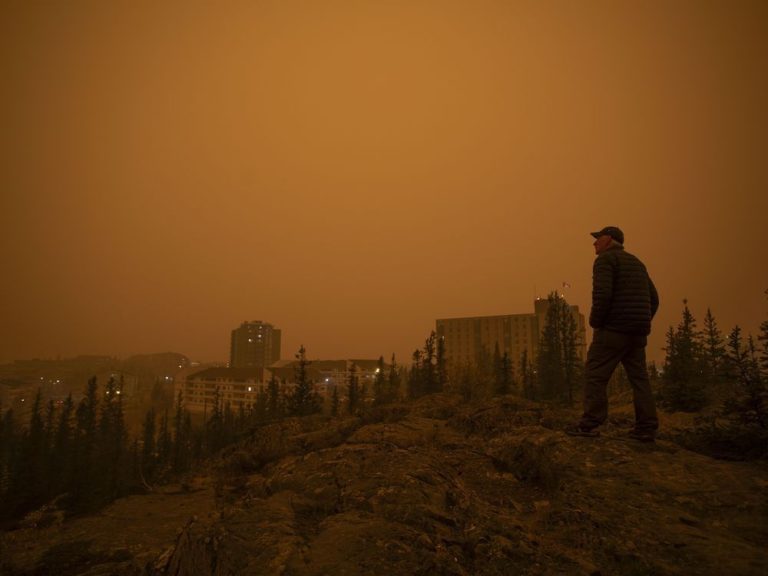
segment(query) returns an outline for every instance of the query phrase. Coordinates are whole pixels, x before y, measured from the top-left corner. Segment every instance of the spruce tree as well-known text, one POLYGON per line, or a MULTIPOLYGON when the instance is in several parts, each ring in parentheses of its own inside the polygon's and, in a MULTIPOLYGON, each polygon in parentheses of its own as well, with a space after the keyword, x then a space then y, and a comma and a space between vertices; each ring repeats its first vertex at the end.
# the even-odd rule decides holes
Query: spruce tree
POLYGON ((531 363, 526 349, 524 349, 521 355, 520 364, 520 373, 522 390, 524 398, 531 400, 536 399, 536 374, 533 366, 531 363))
POLYGON ((78 510, 85 509, 92 504, 92 496, 96 488, 96 466, 95 455, 97 432, 98 399, 96 376, 88 380, 85 396, 77 406, 75 418, 76 422, 74 443, 75 447, 74 468, 76 472, 72 477, 72 483, 70 491, 73 497, 74 508, 78 510))
POLYGON ((500 394, 499 388, 501 387, 500 382, 502 369, 501 366, 501 355, 499 345, 497 341, 494 346, 493 361, 493 394, 496 395, 500 394))
POLYGON ((124 419, 122 399, 122 379, 120 384, 112 377, 107 382, 104 400, 101 404, 101 411, 98 426, 98 436, 95 450, 100 467, 96 475, 97 479, 97 486, 94 492, 96 499, 95 503, 101 503, 110 501, 121 494, 124 488, 126 455, 125 444, 127 439, 124 419))
POLYGON ((11 495, 14 482, 17 463, 20 459, 19 454, 21 447, 21 440, 18 433, 13 408, 6 411, 0 411, 0 519, 12 516, 15 503, 11 495))
POLYGON ((151 407, 146 413, 142 430, 142 436, 143 442, 140 460, 139 475, 145 484, 154 480, 157 463, 156 440, 156 417, 154 408, 151 407))
POLYGON ((270 419, 275 420, 282 416, 282 409, 280 387, 278 380, 273 373, 268 384, 267 399, 267 414, 270 419))
POLYGON ((704 320, 703 343, 703 356, 705 371, 705 379, 712 384, 721 380, 724 372, 724 365, 726 357, 725 343, 721 332, 718 327, 709 307, 704 320))
POLYGON ((700 333, 696 327, 696 320, 687 305, 687 300, 684 300, 684 307, 681 321, 675 331, 671 326, 667 334, 667 340, 665 366, 663 382, 661 393, 663 403, 672 410, 687 411, 693 412, 699 410, 706 404, 705 373, 702 342, 700 333))
POLYGON ((173 455, 172 462, 174 472, 178 473, 184 471, 188 467, 189 447, 189 440, 185 424, 185 412, 182 391, 179 390, 176 401, 174 420, 173 455))
POLYGON ((448 374, 445 343, 445 336, 440 336, 436 341, 436 369, 437 391, 441 392, 446 390, 448 386, 448 374))
POLYGON ((73 427, 74 402, 70 393, 62 404, 53 440, 51 472, 54 482, 54 493, 63 492, 70 484, 72 476, 76 471, 73 467, 75 456, 73 441, 74 432, 73 427))
POLYGON ((505 395, 511 393, 513 384, 512 371, 512 363, 506 350, 503 355, 499 354, 498 344, 497 343, 494 358, 495 369, 494 380, 494 393, 497 395, 505 395))
POLYGON ((349 366, 348 376, 347 407, 349 414, 354 415, 358 412, 360 405, 360 393, 359 382, 357 374, 357 368, 354 362, 349 366))
POLYGON ((437 386, 439 385, 436 367, 436 334, 433 330, 425 341, 424 352, 422 358, 422 369, 423 375, 424 393, 428 394, 440 391, 437 386))
POLYGON ((214 454, 223 447, 223 408, 220 389, 217 385, 214 392, 213 404, 210 417, 206 424, 206 448, 209 454, 214 454))
POLYGON ((473 399, 487 398, 493 394, 493 387, 495 367, 494 367, 493 356, 485 345, 482 344, 476 354, 475 363, 472 377, 474 381, 472 388, 472 395, 473 399))
POLYGON ((573 405, 574 399, 574 390, 580 381, 583 373, 583 367, 578 352, 578 348, 580 344, 577 324, 570 307, 567 303, 564 298, 559 300, 559 308, 561 316, 560 327, 560 335, 563 369, 563 378, 564 394, 566 398, 568 405, 573 405))
POLYGON ((230 400, 227 400, 224 404, 223 410, 222 429, 222 438, 221 443, 222 447, 226 446, 232 443, 234 439, 236 431, 236 418, 233 410, 232 409, 230 400))
POLYGON ((461 395, 464 401, 470 401, 473 399, 475 392, 475 388, 473 385, 473 371, 472 366, 468 364, 465 364, 459 368, 458 379, 458 391, 461 395))
POLYGON ((758 342, 760 342, 759 350, 760 368, 764 378, 768 380, 768 320, 766 320, 761 323, 758 338, 758 342))
POLYGON ((374 404, 380 405, 390 401, 388 396, 387 383, 387 376, 385 372, 385 366, 383 356, 380 356, 378 360, 374 381, 374 404))
POLYGON ((21 438, 21 458, 13 478, 12 491, 17 504, 17 511, 22 512, 26 511, 41 503, 45 495, 45 487, 44 483, 46 455, 44 422, 41 413, 42 398, 40 389, 38 389, 33 405, 28 428, 21 438))
POLYGON ((56 409, 53 399, 50 399, 46 405, 44 429, 44 439, 43 472, 44 476, 43 481, 43 492, 47 498, 56 491, 58 478, 54 477, 54 441, 56 434, 56 409))
POLYGON ((397 365, 395 355, 393 352, 387 381, 388 387, 387 395, 390 401, 394 402, 399 399, 401 394, 400 390, 401 384, 401 379, 400 372, 397 365))
POLYGON ((295 367, 295 388, 290 398, 291 414, 298 416, 304 416, 317 413, 322 409, 314 389, 314 385, 309 374, 308 368, 311 363, 306 357, 306 351, 303 344, 295 356, 298 362, 295 367))
POLYGON ((418 349, 414 351, 412 358, 412 365, 408 375, 408 392, 409 398, 414 399, 418 398, 425 394, 425 386, 423 366, 422 355, 422 351, 418 349))
POLYGON ((573 398, 573 390, 579 374, 579 362, 577 352, 578 345, 576 324, 569 306, 563 297, 559 296, 555 291, 548 296, 548 304, 545 320, 545 324, 539 340, 539 349, 536 363, 537 369, 537 390, 539 398, 549 400, 561 400, 572 404, 573 398))
POLYGON ((737 325, 729 335, 728 350, 729 363, 732 368, 731 376, 737 381, 736 393, 725 403, 724 413, 736 419, 743 425, 756 425, 765 430, 768 426, 768 387, 761 376, 754 340, 750 337, 746 346, 742 342, 741 330, 737 325))
POLYGON ((264 386, 260 386, 256 396, 256 400, 254 404, 252 417, 257 424, 267 419, 268 401, 268 393, 264 386))
POLYGON ((53 442, 56 430, 55 419, 56 414, 55 405, 53 399, 49 399, 48 403, 46 404, 44 424, 44 435, 45 457, 46 461, 49 461, 51 456, 50 452, 53 447, 53 442))
POLYGON ((332 392, 331 401, 330 412, 331 416, 335 418, 339 415, 340 399, 338 391, 338 385, 334 384, 332 392))

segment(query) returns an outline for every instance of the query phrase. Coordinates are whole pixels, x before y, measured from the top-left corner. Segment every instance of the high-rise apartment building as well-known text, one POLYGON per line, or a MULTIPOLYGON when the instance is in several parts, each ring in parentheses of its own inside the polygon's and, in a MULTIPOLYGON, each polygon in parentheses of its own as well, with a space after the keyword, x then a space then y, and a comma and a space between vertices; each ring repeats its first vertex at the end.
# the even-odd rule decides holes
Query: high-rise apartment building
MULTIPOLYGON (((497 345, 501 354, 507 353, 517 372, 524 350, 529 361, 533 361, 538 351, 539 337, 545 326, 546 315, 549 304, 547 298, 534 301, 534 313, 492 316, 440 319, 436 321, 436 335, 444 339, 446 358, 450 366, 455 367, 477 363, 484 354, 492 356, 497 345)), ((586 339, 585 318, 579 311, 578 306, 570 306, 571 312, 576 322, 579 345, 577 349, 582 360, 586 355, 586 339)))
POLYGON ((231 334, 230 368, 263 368, 280 359, 281 347, 281 331, 270 324, 260 321, 246 321, 241 324, 239 328, 234 329, 231 334))

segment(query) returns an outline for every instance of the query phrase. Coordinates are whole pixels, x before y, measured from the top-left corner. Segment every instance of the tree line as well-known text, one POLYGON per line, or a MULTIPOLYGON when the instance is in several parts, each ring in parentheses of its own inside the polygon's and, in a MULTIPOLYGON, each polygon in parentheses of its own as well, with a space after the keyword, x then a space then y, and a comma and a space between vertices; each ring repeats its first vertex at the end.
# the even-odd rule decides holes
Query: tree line
MULTIPOLYGON (((438 391, 447 390, 461 394, 468 401, 485 399, 506 394, 516 394, 530 400, 553 402, 571 406, 575 402, 580 389, 583 366, 579 351, 582 344, 577 323, 571 308, 564 297, 556 292, 551 292, 547 298, 547 308, 544 325, 540 333, 535 354, 529 355, 526 347, 518 359, 513 359, 505 349, 502 353, 497 342, 492 352, 485 347, 480 347, 472 361, 456 366, 447 366, 444 357, 444 342, 440 338, 434 346, 428 339, 424 349, 414 352, 414 361, 411 374, 436 374, 430 378, 421 375, 421 381, 438 383, 438 391), (432 360, 431 348, 436 350, 432 360)), ((424 388, 416 386, 409 389, 418 391, 424 388)), ((416 397, 420 394, 411 392, 410 397, 416 397)))
POLYGON ((710 452, 730 457, 768 457, 768 320, 761 322, 757 338, 750 334, 745 336, 738 325, 734 326, 727 335, 723 334, 711 310, 707 308, 702 329, 698 328, 696 318, 684 299, 681 319, 677 326, 670 326, 666 334, 666 355, 659 381, 659 396, 662 406, 671 411, 699 412, 706 407, 708 412, 699 416, 697 434, 709 446, 710 452))
MULTIPOLYGON (((89 379, 83 398, 76 405, 71 395, 59 405, 50 400, 45 406, 38 391, 27 426, 17 422, 13 409, 0 410, 0 522, 15 519, 57 497, 59 506, 74 513, 92 510, 131 492, 151 490, 154 484, 182 475, 199 463, 259 426, 286 418, 324 414, 332 418, 361 415, 373 407, 446 391, 461 394, 468 402, 513 393, 531 400, 573 405, 580 391, 584 365, 577 351, 582 344, 571 308, 563 297, 554 292, 548 296, 548 307, 535 358, 524 351, 516 366, 506 351, 481 349, 473 363, 450 367, 446 357, 445 340, 432 331, 407 367, 399 366, 393 354, 389 365, 380 357, 371 387, 362 382, 356 364, 350 364, 344 385, 333 386, 327 398, 321 398, 311 377, 305 348, 301 346, 296 356, 293 387, 289 388, 274 377, 256 393, 254 403, 233 408, 217 387, 199 425, 195 425, 179 391, 174 406, 159 414, 152 408, 146 413, 140 435, 130 438, 124 420, 122 382, 111 377, 101 390, 95 378, 89 379)), ((725 337, 708 308, 701 331, 685 301, 681 321, 667 331, 663 370, 649 365, 650 377, 658 382, 658 399, 665 410, 699 411, 718 395, 718 408, 706 423, 715 441, 738 439, 748 449, 760 442, 768 453, 768 321, 761 323, 759 337, 744 336, 738 325, 725 337)))
POLYGON ((40 390, 35 397, 27 426, 17 421, 14 410, 0 408, 0 525, 17 519, 54 499, 57 506, 71 513, 85 512, 97 509, 117 498, 132 493, 150 491, 156 483, 178 478, 198 464, 261 425, 290 417, 308 416, 326 411, 333 417, 361 414, 369 407, 400 400, 400 370, 393 355, 389 367, 380 356, 371 391, 361 384, 354 363, 349 368, 347 387, 334 387, 332 398, 324 403, 311 379, 306 351, 303 345, 296 355, 294 384, 290 389, 274 377, 258 392, 252 404, 232 406, 217 387, 200 423, 194 426, 192 414, 184 406, 180 390, 172 410, 165 409, 159 415, 153 407, 146 412, 140 434, 131 439, 125 423, 121 380, 110 378, 102 388, 95 377, 89 379, 82 399, 76 405, 71 394, 59 405, 51 399, 44 407, 40 390))

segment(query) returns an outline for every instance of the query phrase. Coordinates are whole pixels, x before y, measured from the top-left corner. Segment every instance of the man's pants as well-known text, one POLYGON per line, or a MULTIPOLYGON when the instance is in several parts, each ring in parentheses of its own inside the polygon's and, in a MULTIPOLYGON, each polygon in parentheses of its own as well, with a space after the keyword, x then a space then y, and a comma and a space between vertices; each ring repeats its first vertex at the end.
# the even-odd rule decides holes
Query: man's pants
POLYGON ((658 418, 647 372, 645 350, 647 336, 626 334, 602 329, 597 329, 594 334, 587 357, 585 380, 584 413, 580 422, 581 427, 590 429, 605 423, 608 413, 607 384, 619 361, 623 365, 632 388, 635 414, 635 429, 652 432, 658 429, 658 418))

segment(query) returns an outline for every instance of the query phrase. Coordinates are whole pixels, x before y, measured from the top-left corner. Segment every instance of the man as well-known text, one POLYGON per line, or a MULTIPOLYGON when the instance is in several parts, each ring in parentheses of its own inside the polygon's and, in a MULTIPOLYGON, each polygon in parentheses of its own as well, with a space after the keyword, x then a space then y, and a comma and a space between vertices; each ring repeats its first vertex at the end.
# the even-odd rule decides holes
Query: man
POLYGON ((600 435, 596 428, 606 421, 608 413, 607 384, 618 363, 623 364, 633 391, 635 426, 628 436, 641 441, 653 442, 658 428, 658 419, 647 372, 645 350, 652 320, 659 306, 658 293, 643 264, 638 258, 624 250, 624 234, 618 227, 608 226, 593 234, 596 257, 593 267, 592 306, 589 321, 595 333, 587 355, 584 398, 584 412, 578 424, 565 430, 569 435, 594 437, 600 435))

